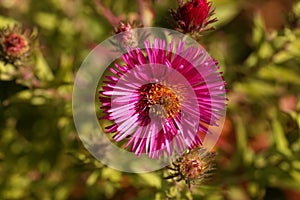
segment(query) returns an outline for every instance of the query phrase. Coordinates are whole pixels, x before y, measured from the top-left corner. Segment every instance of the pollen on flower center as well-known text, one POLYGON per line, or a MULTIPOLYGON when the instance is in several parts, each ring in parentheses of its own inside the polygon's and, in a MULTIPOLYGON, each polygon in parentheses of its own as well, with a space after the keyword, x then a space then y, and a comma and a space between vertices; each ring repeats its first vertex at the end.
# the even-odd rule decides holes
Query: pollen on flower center
POLYGON ((154 114, 155 116, 164 117, 171 117, 173 118, 180 110, 180 103, 178 98, 176 94, 169 88, 157 83, 150 83, 142 86, 139 90, 140 95, 141 95, 140 106, 144 107, 150 114, 154 114))

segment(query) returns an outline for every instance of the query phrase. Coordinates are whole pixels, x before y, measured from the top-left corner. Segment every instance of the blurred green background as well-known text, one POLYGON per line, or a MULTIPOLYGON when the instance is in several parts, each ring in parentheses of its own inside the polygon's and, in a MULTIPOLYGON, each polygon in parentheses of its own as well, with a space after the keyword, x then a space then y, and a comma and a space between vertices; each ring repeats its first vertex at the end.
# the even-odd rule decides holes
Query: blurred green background
POLYGON ((213 1, 218 19, 215 31, 205 33, 200 42, 220 64, 228 86, 228 109, 224 129, 216 148, 218 169, 210 182, 188 189, 184 183, 164 180, 163 176, 168 172, 162 171, 143 174, 132 174, 119 172, 104 166, 96 160, 86 151, 78 137, 73 123, 71 103, 73 80, 81 63, 93 47, 113 34, 113 28, 102 9, 104 7, 122 20, 138 20, 141 15, 144 25, 171 28, 169 9, 178 7, 176 1, 143 0, 143 14, 138 14, 139 7, 136 0, 104 0, 101 8, 92 0, 0 0, 0 28, 10 25, 19 24, 38 33, 37 43, 25 72, 20 73, 20 69, 0 62, 0 199, 55 199, 59 200, 68 199, 201 199, 216 200, 220 199, 237 200, 260 199, 279 200, 283 199, 300 200, 300 59, 300 3, 290 0, 223 0, 213 1))

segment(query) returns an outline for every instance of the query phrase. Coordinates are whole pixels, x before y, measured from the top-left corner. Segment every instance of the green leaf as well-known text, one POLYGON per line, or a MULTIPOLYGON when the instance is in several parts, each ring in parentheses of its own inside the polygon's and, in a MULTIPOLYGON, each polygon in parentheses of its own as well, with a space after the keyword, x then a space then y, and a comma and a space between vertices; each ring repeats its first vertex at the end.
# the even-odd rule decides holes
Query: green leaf
POLYGON ((44 28, 49 30, 53 30, 57 25, 59 21, 57 19, 56 15, 52 14, 53 13, 40 12, 35 14, 34 19, 35 20, 37 24, 44 28))
POLYGON ((258 49, 258 54, 260 58, 265 59, 269 58, 273 55, 274 51, 271 46, 268 42, 263 42, 261 45, 259 51, 258 49))
POLYGON ((296 170, 300 171, 300 161, 298 160, 294 160, 292 163, 292 165, 296 170))
POLYGON ((16 67, 10 64, 3 65, 5 64, 1 61, 0 62, 0 80, 9 81, 9 80, 13 80, 15 76, 16 72, 16 67))
POLYGON ((290 45, 288 46, 287 51, 289 52, 294 56, 298 58, 300 58, 300 38, 297 37, 295 40, 291 41, 290 45))
POLYGON ((87 181, 87 185, 89 185, 90 186, 95 184, 100 175, 100 170, 95 170, 97 171, 92 172, 88 178, 87 181))
POLYGON ((277 91, 272 84, 267 83, 267 82, 255 79, 252 79, 247 82, 241 83, 236 83, 234 91, 244 93, 254 98, 260 98, 277 94, 277 91))
POLYGON ((5 16, 0 15, 0 28, 3 28, 7 26, 15 26, 13 25, 18 24, 20 23, 11 18, 9 18, 5 16))
POLYGON ((290 173, 291 175, 294 179, 296 181, 299 183, 298 186, 300 183, 300 172, 295 170, 292 170, 290 173))
POLYGON ((43 55, 40 51, 36 50, 38 51, 35 52, 36 66, 35 68, 37 77, 42 81, 46 81, 45 82, 53 80, 54 78, 52 71, 51 71, 49 66, 43 55))
POLYGON ((252 35, 253 34, 252 38, 254 45, 258 45, 259 46, 262 42, 266 40, 265 31, 265 26, 263 22, 262 16, 257 14, 254 18, 254 27, 253 31, 252 35))
POLYGON ((158 189, 161 188, 161 179, 158 175, 157 173, 142 173, 144 174, 139 174, 139 175, 148 185, 158 188, 158 189))
POLYGON ((258 56, 256 53, 252 53, 247 59, 246 58, 245 65, 249 67, 253 67, 257 65, 259 61, 259 57, 258 56))
POLYGON ((115 182, 115 183, 120 181, 121 179, 121 174, 122 176, 121 172, 110 168, 103 168, 102 173, 102 178, 107 179, 113 182, 115 182))
POLYGON ((222 0, 224 1, 215 1, 213 5, 215 5, 216 9, 216 13, 215 16, 217 17, 218 21, 213 24, 217 27, 219 27, 227 23, 233 19, 238 13, 240 9, 240 6, 236 3, 231 2, 233 1, 227 1, 222 0))
POLYGON ((258 73, 261 78, 278 81, 279 82, 287 83, 300 84, 299 74, 296 72, 291 69, 293 69, 291 65, 290 69, 288 66, 283 67, 272 64, 269 65, 264 67, 260 69, 259 73, 258 73))
POLYGON ((274 117, 272 121, 272 123, 273 137, 276 149, 280 152, 287 156, 291 156, 292 154, 289 148, 289 145, 282 126, 280 122, 277 117, 274 117))
POLYGON ((274 63, 278 64, 283 63, 295 57, 289 52, 287 51, 281 51, 279 52, 273 56, 273 59, 274 63))
POLYGON ((237 152, 241 153, 241 154, 244 164, 248 164, 252 162, 253 158, 253 153, 248 147, 248 140, 246 126, 242 119, 240 117, 236 117, 235 120, 236 124, 236 128, 237 132, 236 131, 237 145, 237 152))

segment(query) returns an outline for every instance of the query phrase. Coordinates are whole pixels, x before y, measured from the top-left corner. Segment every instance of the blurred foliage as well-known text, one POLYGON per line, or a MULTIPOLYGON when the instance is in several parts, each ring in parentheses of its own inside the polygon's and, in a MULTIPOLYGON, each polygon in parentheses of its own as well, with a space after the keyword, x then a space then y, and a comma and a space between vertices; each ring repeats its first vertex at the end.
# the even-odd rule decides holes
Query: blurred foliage
MULTIPOLYGON (((300 76, 300 2, 280 0, 268 1, 225 0, 213 1, 218 19, 215 31, 205 33, 200 42, 219 62, 228 84, 228 108, 223 132, 216 147, 218 167, 214 178, 208 183, 189 188, 183 183, 162 179, 168 172, 164 170, 145 174, 128 174, 105 167, 90 155, 84 148, 78 137, 73 124, 71 104, 72 89, 74 76, 80 65, 91 49, 110 35, 114 29, 91 0, 51 0, 47 1, 27 0, 0 0, 0 28, 16 24, 21 24, 38 33, 38 43, 32 54, 31 60, 24 66, 18 68, 0 62, 0 199, 156 199, 206 199, 210 200, 225 199, 235 200, 262 199, 300 199, 300 76)), ((169 9, 176 8, 176 1, 144 1, 147 5, 139 16, 137 2, 132 0, 104 0, 103 5, 110 9, 115 15, 124 20, 136 20, 141 17, 150 25, 171 28, 169 9)))

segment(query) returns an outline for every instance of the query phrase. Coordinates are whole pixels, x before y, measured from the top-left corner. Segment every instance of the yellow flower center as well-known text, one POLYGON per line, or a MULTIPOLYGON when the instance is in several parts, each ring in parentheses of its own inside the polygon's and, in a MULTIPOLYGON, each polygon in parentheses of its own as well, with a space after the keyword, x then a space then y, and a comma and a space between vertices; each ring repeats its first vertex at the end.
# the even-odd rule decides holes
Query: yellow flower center
POLYGON ((155 116, 164 117, 171 117, 173 118, 180 110, 180 103, 178 98, 176 94, 169 88, 160 84, 156 83, 148 83, 150 84, 143 85, 140 90, 140 94, 142 95, 142 101, 149 109, 150 114, 154 114, 155 116))

